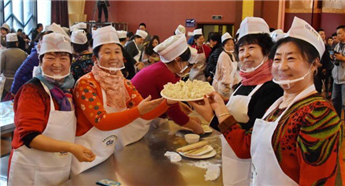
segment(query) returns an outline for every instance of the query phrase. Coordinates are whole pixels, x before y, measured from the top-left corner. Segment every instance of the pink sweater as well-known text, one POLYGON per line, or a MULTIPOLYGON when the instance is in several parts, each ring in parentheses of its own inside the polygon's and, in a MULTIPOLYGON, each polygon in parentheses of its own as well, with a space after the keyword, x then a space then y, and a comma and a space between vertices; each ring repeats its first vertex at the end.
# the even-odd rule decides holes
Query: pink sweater
MULTIPOLYGON (((167 68, 165 64, 161 62, 156 63, 144 68, 135 75, 131 80, 131 81, 134 86, 142 96, 144 98, 151 95, 152 99, 161 98, 160 92, 163 90, 163 86, 169 82, 174 83, 180 80, 180 77, 173 73, 167 68)), ((189 117, 184 113, 181 110, 178 103, 170 107, 165 114, 161 115, 160 117, 164 118, 167 116, 174 121, 177 125, 184 125, 189 122, 189 117)))

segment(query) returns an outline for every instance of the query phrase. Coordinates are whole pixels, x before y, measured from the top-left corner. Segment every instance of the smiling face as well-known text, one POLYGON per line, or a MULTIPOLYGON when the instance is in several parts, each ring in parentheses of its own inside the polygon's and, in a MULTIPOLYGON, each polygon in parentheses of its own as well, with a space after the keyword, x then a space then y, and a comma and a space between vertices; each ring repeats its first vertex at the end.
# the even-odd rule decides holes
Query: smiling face
POLYGON ((246 70, 252 68, 254 68, 261 64, 261 62, 267 57, 262 54, 262 48, 257 44, 244 44, 246 45, 241 45, 238 50, 239 52, 239 57, 241 68, 242 70, 246 70))
POLYGON ((227 41, 226 42, 224 45, 224 49, 227 51, 234 51, 235 47, 234 41, 231 39, 230 39, 227 41))
POLYGON ((288 89, 292 92, 298 92, 302 89, 304 89, 309 85, 313 83, 313 73, 317 67, 315 65, 308 62, 303 56, 300 50, 295 43, 291 42, 287 42, 280 45, 277 49, 273 59, 272 70, 272 74, 274 79, 279 81, 288 80, 294 80, 302 77, 307 75, 303 80, 290 84, 290 88, 286 85, 282 85, 282 89, 288 89), (307 74, 309 71, 310 70, 309 74, 307 74))
POLYGON ((98 53, 98 59, 96 59, 96 64, 97 62, 100 66, 108 68, 119 68, 123 67, 124 63, 123 62, 123 55, 121 47, 117 44, 113 43, 109 44, 106 44, 102 45, 98 53))
POLYGON ((71 65, 71 61, 69 53, 64 52, 60 52, 54 53, 55 52, 52 52, 44 54, 43 59, 42 57, 41 67, 44 73, 50 76, 63 76, 69 73, 70 65, 71 65))

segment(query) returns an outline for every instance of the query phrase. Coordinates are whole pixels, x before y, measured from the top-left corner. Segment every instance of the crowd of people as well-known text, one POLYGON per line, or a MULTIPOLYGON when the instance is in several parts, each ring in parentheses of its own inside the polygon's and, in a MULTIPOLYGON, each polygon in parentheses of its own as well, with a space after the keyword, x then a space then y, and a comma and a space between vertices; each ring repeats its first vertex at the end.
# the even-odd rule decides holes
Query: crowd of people
POLYGON ((150 125, 158 125, 169 119, 179 125, 190 129, 197 134, 204 134, 200 119, 189 115, 193 109, 222 134, 222 172, 224 185, 332 185, 345 183, 341 175, 343 124, 341 117, 345 104, 345 26, 338 26, 335 35, 327 38, 324 29, 316 30, 304 20, 296 17, 288 31, 271 30, 263 18, 247 17, 242 22, 235 36, 227 32, 223 34, 214 31, 205 39, 201 27, 193 31, 191 42, 187 42, 185 26, 178 25, 173 35, 161 42, 158 36, 149 34, 144 23, 140 23, 135 33, 115 30, 111 25, 93 29, 89 34, 86 23, 78 23, 68 29, 54 23, 43 29, 43 25, 38 24, 30 40, 22 32, 10 33, 10 27, 5 23, 1 28, 0 71, 5 78, 2 100, 14 99, 15 125, 9 168, 8 185, 57 185, 105 161, 115 150, 137 142, 147 133, 150 125), (166 83, 177 83, 181 79, 201 80, 211 84, 216 91, 204 96, 203 101, 179 102, 163 98, 160 93, 166 83), (21 40, 25 42, 23 48, 19 48, 21 40))

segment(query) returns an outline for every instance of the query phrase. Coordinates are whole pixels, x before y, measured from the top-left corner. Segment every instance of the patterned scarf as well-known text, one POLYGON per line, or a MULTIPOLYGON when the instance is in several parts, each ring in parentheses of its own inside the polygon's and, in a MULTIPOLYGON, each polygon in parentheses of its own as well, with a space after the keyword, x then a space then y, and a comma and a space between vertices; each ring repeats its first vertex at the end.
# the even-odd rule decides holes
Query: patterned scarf
POLYGON ((241 83, 246 86, 252 86, 262 84, 268 81, 272 80, 271 68, 271 64, 272 64, 270 60, 266 61, 259 68, 252 72, 244 72, 240 71, 239 75, 243 78, 242 79, 241 83))
POLYGON ((101 87, 105 92, 106 93, 107 105, 120 111, 121 111, 127 108, 126 102, 127 103, 130 99, 130 97, 124 84, 124 79, 123 74, 119 71, 114 75, 111 74, 106 72, 101 69, 95 64, 93 67, 91 72, 92 72, 97 82, 99 82, 101 87))
POLYGON ((35 77, 37 78, 47 86, 53 98, 56 100, 60 107, 60 111, 72 111, 75 109, 74 106, 72 96, 70 90, 73 86, 75 81, 72 75, 71 74, 65 78, 64 79, 63 81, 59 82, 53 79, 52 79, 42 76, 42 73, 35 77))

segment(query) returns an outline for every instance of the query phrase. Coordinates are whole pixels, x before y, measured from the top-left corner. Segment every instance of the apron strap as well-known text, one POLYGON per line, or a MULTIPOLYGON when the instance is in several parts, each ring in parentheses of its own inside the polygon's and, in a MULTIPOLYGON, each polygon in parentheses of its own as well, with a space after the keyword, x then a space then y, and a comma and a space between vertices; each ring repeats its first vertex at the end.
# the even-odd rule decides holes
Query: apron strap
POLYGON ((40 82, 45 90, 48 94, 50 98, 50 104, 51 110, 55 110, 55 106, 53 101, 52 98, 51 94, 48 88, 44 83, 40 81, 40 82))

